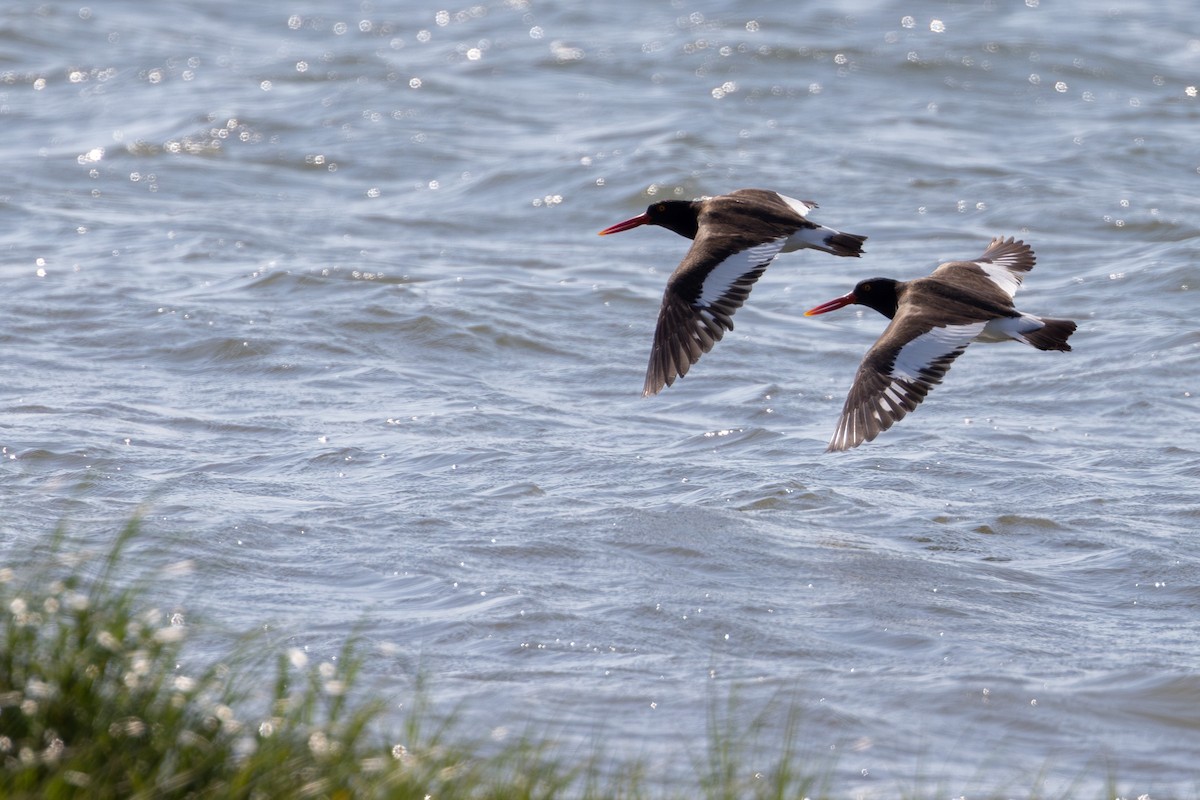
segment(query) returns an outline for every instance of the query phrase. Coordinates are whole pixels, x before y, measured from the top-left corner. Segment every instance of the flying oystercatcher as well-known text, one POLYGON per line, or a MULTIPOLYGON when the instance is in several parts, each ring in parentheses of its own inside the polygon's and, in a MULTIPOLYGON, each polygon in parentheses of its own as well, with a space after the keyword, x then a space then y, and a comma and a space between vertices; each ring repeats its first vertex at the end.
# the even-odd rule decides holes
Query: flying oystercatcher
POLYGON ((746 300, 753 285, 778 254, 809 247, 839 256, 859 257, 865 237, 841 232, 812 222, 806 217, 817 203, 797 200, 766 189, 741 189, 728 194, 691 201, 666 200, 653 203, 642 214, 600 231, 602 236, 649 224, 661 226, 695 241, 668 280, 658 318, 642 396, 654 395, 687 373, 690 367, 733 327, 732 315, 746 300))
POLYGON ((868 350, 856 374, 828 451, 843 451, 872 440, 915 408, 972 341, 991 342, 1015 340, 1042 350, 1071 351, 1067 339, 1077 328, 1075 321, 1041 318, 1018 311, 1011 301, 1024 276, 1035 264, 1034 252, 1026 243, 1012 238, 995 238, 977 260, 942 263, 929 277, 906 281, 879 277, 859 282, 852 292, 808 310, 806 316, 825 313, 852 304, 866 305, 892 320, 875 344, 868 350))

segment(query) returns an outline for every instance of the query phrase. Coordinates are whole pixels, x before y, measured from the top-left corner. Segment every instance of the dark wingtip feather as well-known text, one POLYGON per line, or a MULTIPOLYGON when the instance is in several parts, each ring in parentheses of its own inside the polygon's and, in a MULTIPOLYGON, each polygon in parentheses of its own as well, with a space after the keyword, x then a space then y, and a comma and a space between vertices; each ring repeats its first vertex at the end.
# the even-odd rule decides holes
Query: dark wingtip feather
POLYGON ((825 239, 825 244, 829 247, 832 254, 844 257, 860 257, 863 249, 863 243, 868 237, 839 232, 825 239))
POLYGON ((1040 350, 1047 351, 1061 351, 1068 352, 1073 350, 1067 341, 1070 336, 1077 328, 1076 322, 1070 320, 1054 319, 1043 319, 1044 327, 1024 335, 1031 345, 1040 350))
POLYGON ((1019 272, 1028 272, 1036 265, 1036 257, 1031 247, 1023 241, 1010 236, 1006 239, 1002 237, 994 237, 986 251, 978 260, 988 262, 1004 261, 1006 266, 1011 270, 1019 272))

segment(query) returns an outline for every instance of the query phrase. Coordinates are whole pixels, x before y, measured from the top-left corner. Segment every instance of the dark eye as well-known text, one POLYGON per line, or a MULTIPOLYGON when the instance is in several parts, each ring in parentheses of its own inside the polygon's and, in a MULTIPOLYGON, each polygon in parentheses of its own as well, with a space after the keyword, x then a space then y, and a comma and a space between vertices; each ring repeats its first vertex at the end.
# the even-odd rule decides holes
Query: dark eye
POLYGON ((872 290, 872 285, 869 283, 863 283, 860 288, 860 290, 863 294, 868 293, 872 290))
POLYGON ((665 204, 659 203, 655 208, 655 213, 664 213, 666 209, 665 204))

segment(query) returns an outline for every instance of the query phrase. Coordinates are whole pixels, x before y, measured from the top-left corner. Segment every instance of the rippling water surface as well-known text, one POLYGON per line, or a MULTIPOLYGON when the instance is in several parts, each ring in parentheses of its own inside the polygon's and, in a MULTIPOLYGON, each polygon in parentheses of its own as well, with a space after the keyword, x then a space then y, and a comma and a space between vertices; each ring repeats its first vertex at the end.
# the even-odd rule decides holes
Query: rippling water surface
POLYGON ((837 794, 883 798, 919 785, 951 793, 1099 791, 1113 774, 1123 794, 1198 796, 1200 557, 1200 329, 1197 325, 1200 35, 1191 3, 852 2, 831 4, 671 2, 419 4, 123 3, 11 3, 0 14, 3 287, 2 558, 24 558, 62 521, 83 546, 98 548, 140 508, 146 528, 129 561, 130 574, 177 559, 195 564, 170 590, 187 611, 235 631, 268 625, 281 642, 327 659, 360 624, 372 685, 401 704, 424 669, 436 696, 481 730, 533 724, 644 761, 663 782, 694 770, 712 705, 733 694, 735 717, 801 718, 802 764, 833 772, 837 794), (800 312, 870 276, 920 277, 942 260, 977 256, 995 234, 1032 243, 1039 262, 1018 300, 1027 311, 1079 320, 1069 355, 1012 346, 972 347, 917 412, 869 445, 847 454, 823 453, 858 361, 886 322, 869 310, 804 319, 800 312), (659 228, 600 238, 595 233, 661 197, 692 198, 752 185, 819 201, 819 221, 871 238, 861 261, 804 252, 781 256, 737 317, 737 328, 682 381, 652 400, 638 396, 662 286, 688 243, 659 228))

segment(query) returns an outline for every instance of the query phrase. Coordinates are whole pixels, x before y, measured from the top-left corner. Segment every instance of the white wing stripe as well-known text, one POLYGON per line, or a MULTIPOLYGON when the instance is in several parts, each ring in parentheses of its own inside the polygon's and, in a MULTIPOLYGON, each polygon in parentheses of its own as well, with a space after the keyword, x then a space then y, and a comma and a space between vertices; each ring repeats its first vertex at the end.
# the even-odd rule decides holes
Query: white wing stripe
POLYGON ((1005 265, 1005 261, 1011 261, 1011 258, 991 263, 983 262, 974 262, 994 284, 1011 298, 1020 287, 1021 282, 1018 276, 1005 265))
POLYGON ((809 212, 814 206, 799 200, 777 193, 780 198, 800 216, 806 218, 809 212))
POLYGON ((787 237, 781 237, 769 242, 752 247, 730 256, 720 263, 704 278, 697 304, 703 306, 707 306, 722 298, 740 278, 749 272, 772 261, 782 249, 787 237))
POLYGON ((916 337, 904 345, 897 354, 889 376, 895 380, 917 381, 922 379, 922 373, 935 361, 950 354, 967 344, 984 329, 985 322, 936 327, 916 337))

